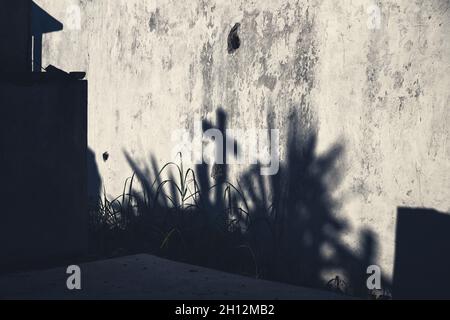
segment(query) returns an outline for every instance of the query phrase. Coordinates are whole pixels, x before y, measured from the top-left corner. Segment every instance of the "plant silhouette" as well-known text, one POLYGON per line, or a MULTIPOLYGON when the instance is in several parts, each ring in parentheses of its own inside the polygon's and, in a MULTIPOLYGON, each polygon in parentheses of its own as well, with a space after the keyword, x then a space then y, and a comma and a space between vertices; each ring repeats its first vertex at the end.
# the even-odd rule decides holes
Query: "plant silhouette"
MULTIPOLYGON (((301 123, 301 117, 296 108, 292 108, 288 132, 286 160, 281 164, 279 174, 269 177, 260 176, 261 165, 254 165, 239 176, 235 185, 229 182, 229 170, 226 164, 214 165, 202 164, 193 169, 184 168, 181 154, 177 163, 169 163, 160 169, 155 158, 151 157, 149 166, 142 167, 125 151, 125 155, 134 174, 125 184, 123 194, 110 202, 104 194, 98 209, 91 214, 92 230, 97 235, 96 250, 108 255, 120 254, 124 252, 148 252, 172 259, 257 277, 311 287, 325 287, 327 283, 323 278, 325 272, 341 272, 348 281, 350 289, 347 293, 363 296, 367 295, 365 284, 367 278, 366 269, 372 262, 377 251, 376 240, 373 234, 367 231, 363 231, 360 254, 356 254, 341 243, 340 236, 349 228, 343 218, 337 218, 335 213, 339 203, 330 196, 342 178, 337 162, 345 149, 339 143, 320 156, 316 155, 317 135, 301 123), (323 254, 328 247, 329 254, 323 254)), ((227 119, 225 111, 219 108, 215 126, 207 121, 203 122, 203 129, 216 128, 225 134, 227 119)))

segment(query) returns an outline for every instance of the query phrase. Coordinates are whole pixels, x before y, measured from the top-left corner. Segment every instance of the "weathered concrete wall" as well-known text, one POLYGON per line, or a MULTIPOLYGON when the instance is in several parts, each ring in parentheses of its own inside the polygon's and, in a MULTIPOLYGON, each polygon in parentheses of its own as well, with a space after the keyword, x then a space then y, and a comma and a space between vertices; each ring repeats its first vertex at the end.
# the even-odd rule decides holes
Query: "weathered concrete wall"
MULTIPOLYGON (((62 0, 38 0, 39 4, 66 25, 64 31, 45 36, 43 60, 68 70, 87 70, 89 82, 89 142, 96 155, 104 185, 110 194, 120 194, 125 179, 132 174, 123 152, 127 151, 136 159, 146 160, 151 151, 161 163, 172 160, 170 144, 172 132, 181 127, 190 127, 197 117, 214 118, 216 108, 222 106, 230 116, 230 128, 266 128, 268 117, 276 128, 283 130, 293 121, 309 125, 318 135, 318 153, 324 152, 337 143, 344 145, 345 151, 339 162, 343 180, 335 194, 342 204, 336 215, 347 218, 353 229, 342 237, 350 247, 359 248, 357 233, 362 228, 372 229, 379 237, 379 256, 377 261, 389 277, 393 265, 396 213, 398 206, 432 207, 445 212, 450 210, 449 144, 450 60, 450 18, 449 1, 378 1, 379 19, 372 1, 296 1, 282 0, 228 1, 62 0), (235 23, 240 23, 241 48, 231 56, 227 51, 227 36, 235 23), (290 119, 292 107, 300 111, 301 119, 290 119), (76 21, 76 7, 80 8, 80 26, 76 21), (101 157, 107 151, 111 157, 105 162, 101 157)), ((286 141, 286 134, 282 135, 282 147, 286 141)))

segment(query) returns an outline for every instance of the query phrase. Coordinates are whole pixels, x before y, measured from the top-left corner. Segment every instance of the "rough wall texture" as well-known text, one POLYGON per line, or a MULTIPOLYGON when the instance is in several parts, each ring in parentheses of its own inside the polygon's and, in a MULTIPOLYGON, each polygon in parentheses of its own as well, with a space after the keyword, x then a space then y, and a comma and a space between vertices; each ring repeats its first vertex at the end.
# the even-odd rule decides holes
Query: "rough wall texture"
POLYGON ((173 130, 191 126, 196 117, 214 119, 216 107, 222 106, 228 114, 230 128, 268 128, 268 120, 281 131, 282 156, 288 123, 295 121, 318 134, 318 154, 328 150, 338 142, 345 150, 339 161, 343 179, 335 193, 341 204, 336 214, 348 220, 352 227, 342 238, 351 247, 358 251, 358 230, 370 228, 377 234, 379 243, 378 261, 387 276, 391 275, 394 252, 396 212, 398 206, 430 207, 446 212, 450 210, 449 144, 450 60, 450 2, 442 0, 422 1, 297 1, 281 0, 227 1, 65 0, 38 0, 39 4, 65 25, 64 31, 45 36, 43 60, 68 70, 87 70, 89 82, 89 142, 95 153, 105 188, 111 195, 120 194, 125 178, 133 174, 124 156, 124 150, 144 162, 152 152, 162 164, 172 159, 170 143, 173 130), (233 54, 228 53, 227 35, 236 23, 240 23, 241 47, 233 54), (72 20, 75 7, 80 8, 80 29, 72 20), (294 107, 302 119, 291 118, 294 107), (111 155, 106 163, 101 156, 105 151, 111 155), (381 12, 378 20, 376 13, 377 6, 381 12))

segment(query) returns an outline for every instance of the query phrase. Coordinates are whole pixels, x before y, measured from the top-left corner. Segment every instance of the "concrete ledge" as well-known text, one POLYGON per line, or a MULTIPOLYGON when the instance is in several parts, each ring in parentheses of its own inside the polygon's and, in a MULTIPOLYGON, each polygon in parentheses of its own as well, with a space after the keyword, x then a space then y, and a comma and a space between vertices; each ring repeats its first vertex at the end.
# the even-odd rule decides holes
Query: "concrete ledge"
POLYGON ((101 261, 80 265, 82 277, 82 291, 69 291, 66 287, 67 276, 65 267, 43 271, 5 275, 0 277, 0 299, 7 299, 108 299, 173 300, 298 300, 327 299, 337 300, 349 298, 336 294, 239 276, 166 260, 148 255, 139 255, 101 261))

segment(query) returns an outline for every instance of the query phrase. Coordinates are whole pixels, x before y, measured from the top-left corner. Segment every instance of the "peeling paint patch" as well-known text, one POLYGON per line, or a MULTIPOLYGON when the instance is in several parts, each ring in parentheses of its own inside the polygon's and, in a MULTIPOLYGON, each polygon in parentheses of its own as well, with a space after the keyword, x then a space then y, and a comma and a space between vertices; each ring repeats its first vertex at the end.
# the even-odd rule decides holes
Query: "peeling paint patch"
POLYGON ((419 79, 416 79, 414 82, 407 90, 408 93, 411 98, 419 98, 422 94, 423 96, 423 90, 420 84, 419 79))
POLYGON ((203 104, 206 109, 205 112, 210 113, 213 107, 212 102, 213 75, 213 64, 214 60, 213 55, 213 47, 210 42, 206 42, 203 46, 200 57, 200 62, 202 70, 203 86, 203 104))
POLYGON ((156 32, 162 34, 167 34, 169 30, 169 25, 168 21, 161 16, 159 7, 155 10, 156 11, 151 13, 149 21, 149 28, 150 32, 156 32))
POLYGON ((274 90, 277 83, 277 77, 266 74, 263 75, 259 77, 258 84, 260 85, 264 85, 264 86, 272 91, 274 90))
POLYGON ((401 72, 397 71, 398 72, 395 72, 393 76, 394 80, 394 89, 398 89, 402 88, 404 81, 404 80, 403 76, 401 72))
POLYGON ((296 57, 294 61, 295 65, 295 80, 296 84, 304 84, 307 90, 311 90, 313 88, 315 80, 315 67, 318 60, 318 52, 319 50, 316 43, 315 35, 313 32, 314 24, 312 18, 309 17, 308 10, 306 16, 306 21, 299 35, 297 40, 297 44, 296 57))

